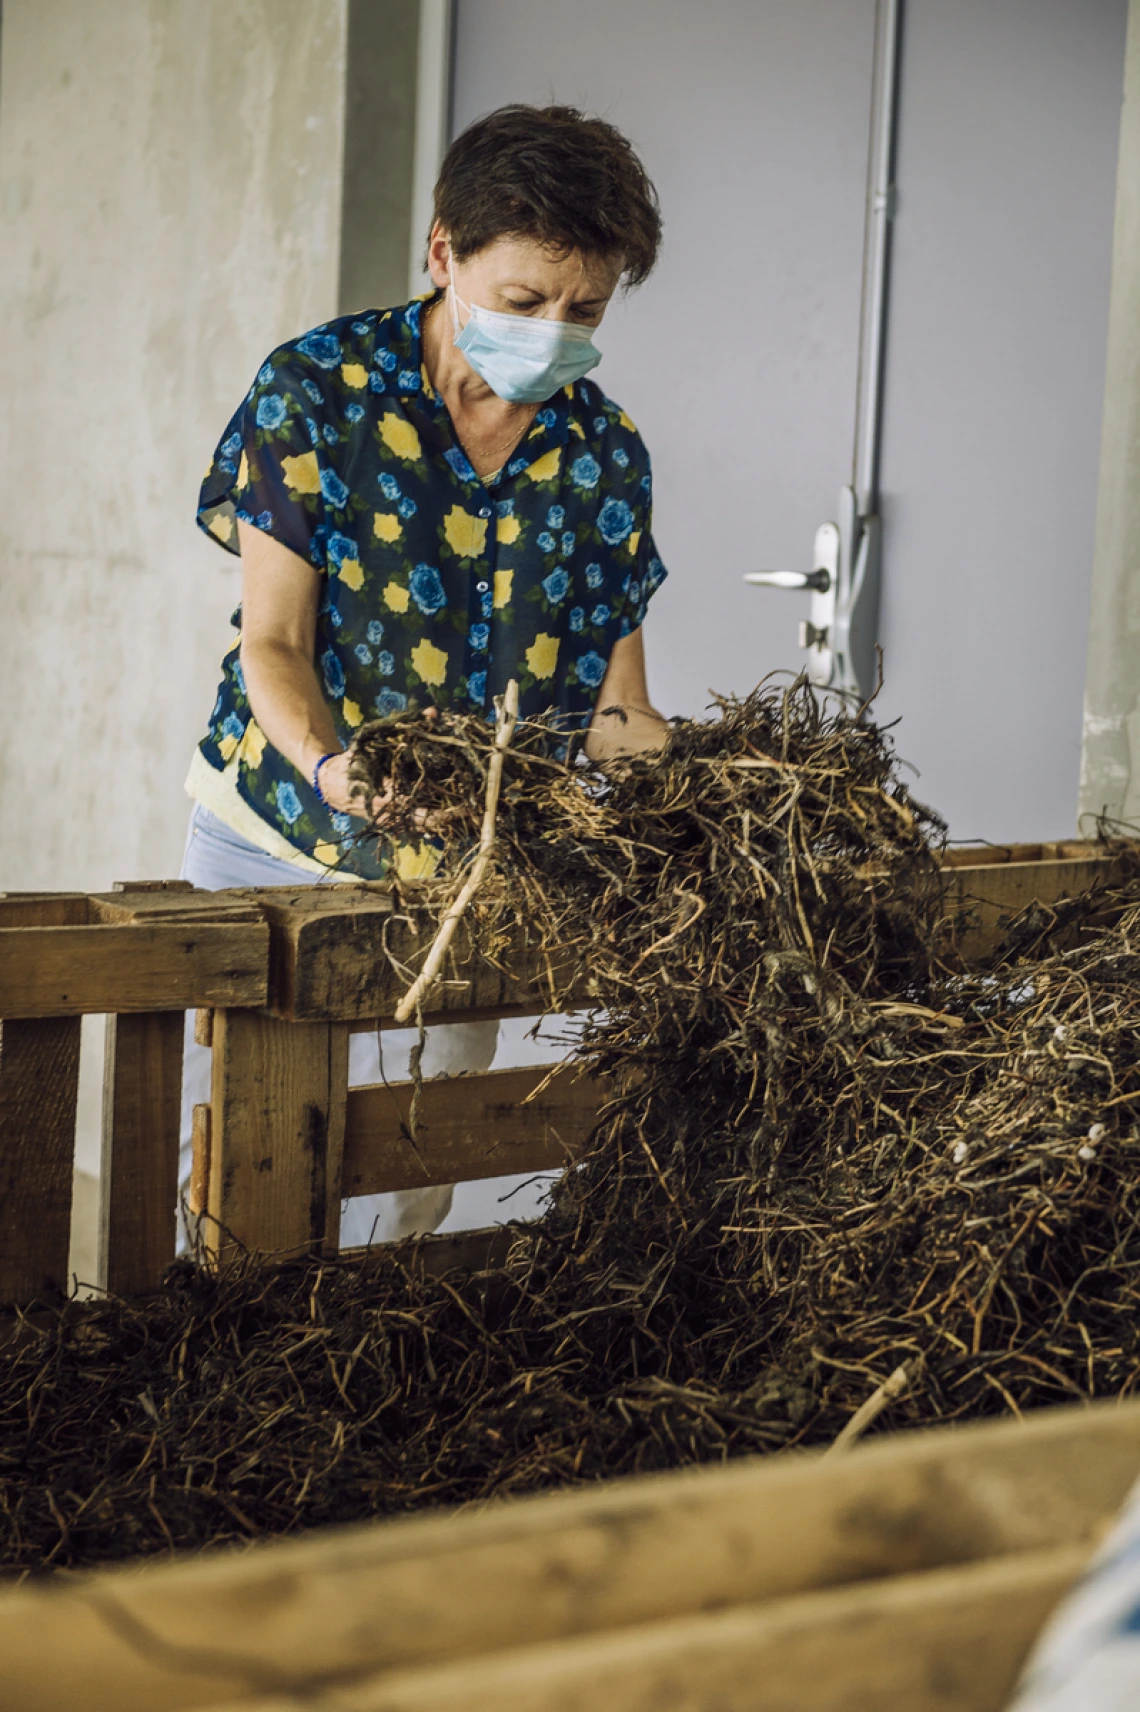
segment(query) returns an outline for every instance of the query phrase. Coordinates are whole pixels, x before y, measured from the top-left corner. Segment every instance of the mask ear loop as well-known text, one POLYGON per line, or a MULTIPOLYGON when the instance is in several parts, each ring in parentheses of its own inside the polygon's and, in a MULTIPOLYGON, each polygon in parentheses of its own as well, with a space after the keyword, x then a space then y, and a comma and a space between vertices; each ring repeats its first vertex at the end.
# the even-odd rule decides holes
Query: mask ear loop
MULTIPOLYGON (((455 262, 453 249, 449 246, 449 269, 448 292, 451 304, 451 312, 455 337, 457 340, 462 330, 460 326, 458 308, 460 302, 454 281, 455 262)), ((470 305, 464 303, 464 306, 468 311, 470 317, 470 305)))

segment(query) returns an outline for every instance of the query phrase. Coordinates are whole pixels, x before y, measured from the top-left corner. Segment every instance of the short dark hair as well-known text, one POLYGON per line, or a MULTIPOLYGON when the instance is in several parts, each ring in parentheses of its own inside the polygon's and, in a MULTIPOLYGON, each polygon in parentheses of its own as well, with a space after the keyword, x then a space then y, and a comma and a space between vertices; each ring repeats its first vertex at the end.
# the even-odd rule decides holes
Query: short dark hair
POLYGON ((657 192, 629 140, 612 124, 565 105, 533 106, 515 102, 497 109, 470 125, 448 148, 434 191, 434 216, 448 230, 457 260, 461 262, 501 237, 526 237, 552 248, 620 261, 626 289, 643 283, 655 264, 662 236, 657 192))

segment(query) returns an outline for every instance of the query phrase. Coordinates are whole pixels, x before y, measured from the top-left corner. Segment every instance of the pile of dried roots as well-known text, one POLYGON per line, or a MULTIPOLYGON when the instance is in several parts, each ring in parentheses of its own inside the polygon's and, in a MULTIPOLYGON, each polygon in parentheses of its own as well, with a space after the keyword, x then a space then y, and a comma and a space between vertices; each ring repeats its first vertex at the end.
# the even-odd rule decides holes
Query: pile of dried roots
MULTIPOLYGON (((940 923, 939 820, 911 800, 885 734, 825 709, 800 685, 722 704, 713 722, 677 724, 663 757, 615 764, 603 780, 552 752, 547 732, 521 725, 506 763, 494 879, 475 899, 469 931, 494 956, 524 919, 562 968, 588 958, 600 1005, 579 1049, 586 1063, 619 1079, 587 1158, 558 1183, 544 1219, 516 1227, 506 1264, 473 1277, 424 1278, 393 1252, 362 1262, 238 1270, 219 1278, 180 1264, 155 1303, 71 1305, 0 1352, 0 1541, 11 1572, 97 1561, 833 1439, 877 1385, 906 1362, 911 1385, 886 1419, 896 1427, 1128 1392, 1140 1372, 1137 1297, 1140 1239, 1140 883, 1024 918, 984 968, 962 968, 940 923)), ((446 812, 450 852, 444 871, 406 907, 438 914, 477 839, 493 731, 479 720, 395 721, 367 732, 359 762, 373 784, 392 777, 412 827, 446 812)))

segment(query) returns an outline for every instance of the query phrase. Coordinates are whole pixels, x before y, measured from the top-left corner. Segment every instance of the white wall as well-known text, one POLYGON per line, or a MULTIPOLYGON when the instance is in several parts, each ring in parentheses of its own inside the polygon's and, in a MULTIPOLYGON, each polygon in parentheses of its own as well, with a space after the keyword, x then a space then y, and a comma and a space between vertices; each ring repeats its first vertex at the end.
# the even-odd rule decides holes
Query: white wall
POLYGON ((907 8, 899 144, 900 207, 897 221, 883 470, 887 550, 883 634, 887 664, 884 715, 902 715, 899 748, 923 770, 917 789, 948 816, 954 836, 1033 840, 1071 835, 1075 827, 1111 261, 1114 189, 1123 82, 1126 0, 912 0, 907 8))
MULTIPOLYGON (((949 817, 955 837, 1030 838, 1065 836, 1074 827, 1126 0, 907 0, 893 315, 888 358, 883 718, 902 716, 898 746, 922 770, 918 789, 949 817)), ((673 574, 646 627, 653 689, 666 712, 697 713, 709 687, 745 691, 771 668, 800 666, 794 635, 802 598, 743 588, 740 573, 763 565, 805 568, 816 525, 830 516, 850 468, 873 15, 873 0, 627 0, 536 11, 523 0, 458 0, 455 128, 506 99, 569 100, 612 117, 639 145, 664 200, 667 242, 658 275, 605 322, 600 380, 638 420, 655 459, 659 546, 673 574)))
POLYGON ((174 875, 179 866, 189 804, 181 789, 189 756, 209 714, 240 580, 236 563, 199 536, 192 519, 198 483, 213 445, 268 349, 336 311, 346 0, 4 0, 0 76, 0 326, 5 330, 0 421, 0 888, 107 888, 115 879, 174 875))

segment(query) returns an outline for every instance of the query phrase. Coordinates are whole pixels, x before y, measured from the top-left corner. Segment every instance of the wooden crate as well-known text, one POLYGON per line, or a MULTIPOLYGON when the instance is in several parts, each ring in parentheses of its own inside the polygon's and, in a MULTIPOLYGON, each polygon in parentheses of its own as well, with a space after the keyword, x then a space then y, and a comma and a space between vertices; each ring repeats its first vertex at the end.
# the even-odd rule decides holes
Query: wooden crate
MULTIPOLYGON (((195 1008, 214 1051, 212 1097, 195 1121, 196 1179, 219 1263, 247 1250, 273 1256, 338 1250, 341 1196, 562 1167, 580 1153, 610 1087, 561 1071, 495 1071, 426 1089, 416 1150, 407 1145, 408 1086, 347 1089, 348 1035, 354 1029, 391 1026, 417 940, 384 883, 204 893, 178 881, 122 886, 107 894, 24 894, 0 898, 0 1300, 23 1303, 66 1289, 80 1020, 84 1013, 108 1014, 102 1190, 101 1283, 124 1295, 155 1288, 174 1253, 183 1011, 195 1008)), ((1120 878, 1131 869, 1130 847, 1077 843, 951 851, 946 860, 948 934, 964 956, 976 957, 992 946, 1009 917, 1035 898, 1044 904, 1120 878)), ((497 964, 476 958, 461 941, 429 1021, 543 1014, 557 991, 566 1006, 592 1003, 589 971, 558 967, 520 933, 497 964)))
POLYGON ((1040 1624, 1079 1572, 1140 1470, 1140 1403, 1043 1411, 1027 1419, 886 1437, 844 1455, 810 1453, 755 1459, 496 1504, 481 1510, 354 1525, 283 1542, 134 1569, 116 1569, 0 1597, 0 1647, 5 1712, 183 1712, 195 1707, 271 1712, 307 1707, 384 1712, 766 1712, 999 1712, 1040 1624))

